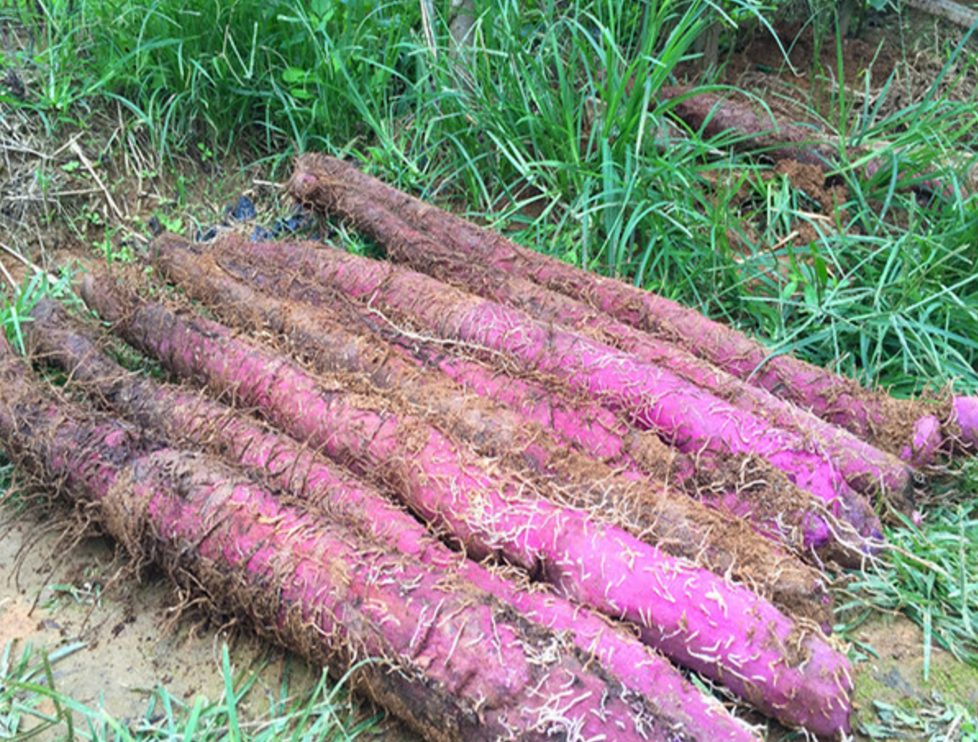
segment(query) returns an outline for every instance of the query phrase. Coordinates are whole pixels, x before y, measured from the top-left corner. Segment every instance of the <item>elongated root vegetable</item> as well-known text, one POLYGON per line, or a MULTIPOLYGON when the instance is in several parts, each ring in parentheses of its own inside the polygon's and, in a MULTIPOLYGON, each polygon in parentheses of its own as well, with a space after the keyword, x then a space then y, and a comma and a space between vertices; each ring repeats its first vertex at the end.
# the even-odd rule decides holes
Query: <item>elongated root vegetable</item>
MULTIPOLYGON (((415 227, 454 249, 458 253, 505 273, 517 275, 581 301, 625 323, 676 344, 732 374, 852 432, 867 441, 914 463, 926 463, 941 446, 942 432, 939 420, 947 421, 944 432, 954 436, 958 425, 975 419, 959 412, 954 420, 947 406, 894 399, 879 391, 863 388, 853 381, 790 356, 772 354, 758 342, 737 331, 667 299, 612 279, 605 279, 520 246, 510 240, 400 192, 335 158, 312 154, 300 156, 288 188, 301 202, 321 207, 329 206, 331 190, 337 182, 356 188, 415 227)), ((978 440, 978 427, 960 432, 966 440, 978 440)))
MULTIPOLYGON (((865 555, 857 548, 864 540, 844 523, 832 518, 809 494, 790 482, 784 474, 756 457, 730 457, 722 469, 697 468, 694 456, 684 454, 666 446, 653 434, 635 429, 601 406, 562 390, 557 394, 550 386, 493 369, 472 359, 444 353, 438 348, 394 335, 390 342, 419 362, 442 371, 447 376, 481 396, 511 407, 526 419, 551 428, 569 442, 597 458, 610 460, 626 477, 651 478, 653 483, 672 483, 711 508, 727 512, 750 522, 754 531, 788 546, 800 542, 805 550, 813 549, 845 566, 859 566, 865 555)), ((800 583, 790 575, 782 586, 771 588, 762 586, 771 581, 754 574, 752 584, 778 604, 791 608, 784 587, 792 592, 800 583)), ((668 541, 656 542, 671 554, 680 555, 668 541)), ((648 534, 653 535, 657 529, 649 523, 648 534)))
POLYGON ((534 622, 571 636, 582 657, 596 656, 607 671, 626 689, 653 702, 656 722, 646 731, 654 738, 746 742, 755 738, 716 701, 698 692, 666 660, 626 632, 587 610, 562 599, 511 582, 458 555, 430 536, 420 523, 381 494, 288 437, 265 427, 218 403, 122 370, 100 350, 84 327, 69 318, 60 303, 42 299, 30 312, 33 321, 24 325, 26 342, 34 355, 59 364, 73 381, 82 383, 87 391, 142 427, 162 431, 170 439, 205 446, 268 477, 272 483, 314 505, 333 520, 440 571, 453 572, 506 603, 534 622))
POLYGON ((117 422, 95 419, 68 403, 57 403, 32 385, 4 342, 0 348, 0 445, 16 462, 58 484, 67 496, 94 503, 106 529, 135 555, 159 561, 174 578, 206 591, 215 606, 248 618, 257 631, 340 674, 356 664, 352 677, 359 687, 430 739, 442 742, 600 738, 644 741, 650 733, 658 740, 684 739, 682 731, 658 726, 654 706, 610 680, 559 636, 527 620, 467 582, 427 568, 416 561, 290 507, 213 458, 156 446, 117 422))
POLYGON ((212 391, 261 410, 274 424, 363 474, 373 473, 387 481, 415 511, 461 540, 476 557, 494 552, 558 587, 561 592, 603 612, 637 623, 644 640, 677 662, 721 682, 766 713, 819 734, 838 735, 848 727, 851 685, 848 662, 814 631, 810 632, 743 587, 733 586, 690 563, 668 557, 621 530, 594 523, 582 512, 550 505, 500 474, 494 475, 434 429, 362 397, 315 383, 283 358, 269 355, 236 339, 215 323, 198 319, 185 323, 164 310, 123 295, 104 282, 87 277, 82 291, 87 304, 112 323, 115 331, 177 373, 207 384, 212 391))
POLYGON ((501 353, 528 373, 538 372, 558 378, 615 410, 627 414, 632 422, 644 428, 654 430, 682 451, 697 454, 702 461, 734 454, 757 455, 787 474, 791 480, 832 508, 833 514, 848 521, 865 537, 879 537, 881 524, 866 499, 847 486, 830 460, 810 449, 801 436, 774 427, 683 380, 663 368, 635 360, 631 355, 567 330, 537 322, 520 311, 455 290, 424 275, 387 263, 374 261, 333 249, 319 249, 310 243, 235 243, 234 249, 264 268, 253 273, 269 291, 302 300, 301 286, 292 276, 311 280, 362 301, 391 317, 394 322, 418 326, 440 338, 463 342, 484 350, 488 356, 501 353))
POLYGON ((357 325, 356 315, 335 315, 261 295, 221 273, 209 256, 192 255, 189 243, 176 236, 162 235, 156 242, 156 264, 167 277, 238 325, 243 324, 256 331, 265 328, 289 336, 300 353, 315 360, 320 369, 327 372, 346 371, 367 375, 372 388, 396 391, 420 409, 431 412, 448 433, 465 439, 484 454, 505 460, 514 460, 518 467, 545 477, 533 476, 534 484, 553 500, 588 510, 628 529, 671 554, 705 562, 714 572, 750 582, 754 589, 784 607, 825 624, 831 619, 831 609, 819 573, 786 556, 777 555, 768 542, 751 533, 742 521, 719 516, 668 490, 666 484, 625 479, 603 464, 569 450, 553 440, 549 430, 498 405, 464 393, 463 389, 420 370, 386 349, 383 339, 351 333, 347 328, 357 325), (551 477, 560 484, 556 489, 550 486, 551 477))
MULTIPOLYGON (((550 379, 546 383, 497 374, 478 363, 437 354, 365 314, 349 321, 347 326, 365 322, 419 364, 437 365, 445 374, 493 402, 496 408, 505 405, 518 409, 522 418, 500 426, 500 413, 488 414, 489 405, 472 399, 434 393, 438 385, 429 377, 419 390, 416 375, 391 373, 397 359, 326 336, 335 323, 300 305, 283 306, 279 300, 253 294, 248 298, 223 278, 216 285, 194 294, 227 315, 231 306, 246 306, 245 317, 260 310, 261 318, 324 368, 367 371, 376 385, 409 393, 416 404, 443 414, 437 424, 444 425, 447 414, 451 433, 462 436, 481 452, 507 459, 517 458, 537 473, 558 479, 559 487, 545 487, 552 500, 591 510, 675 555, 696 560, 718 574, 730 574, 793 613, 817 620, 828 634, 830 605, 811 589, 821 579, 769 554, 770 548, 747 533, 739 518, 752 522, 755 531, 806 555, 811 549, 846 566, 858 566, 865 557, 864 549, 876 546, 777 470, 756 456, 715 455, 708 466, 698 466, 694 455, 678 453, 652 435, 624 423, 601 405, 567 401, 579 394, 550 379), (554 447, 550 429, 568 440, 595 447, 594 456, 600 458, 610 450, 621 473, 614 474, 604 465, 554 447), (677 483, 711 509, 728 511, 739 519, 722 522, 672 495, 677 483)), ((300 291, 303 302, 323 310, 346 303, 333 293, 290 276, 289 291, 300 291)), ((252 264, 225 257, 218 260, 230 273, 259 283, 268 275, 255 272, 252 264)), ((206 280, 203 276, 184 271, 184 286, 206 280)), ((163 271, 174 271, 172 257, 163 271)), ((232 321, 243 321, 240 313, 232 321)))
POLYGON ((785 402, 761 388, 752 386, 679 348, 633 328, 566 296, 548 290, 526 279, 501 274, 423 234, 375 203, 362 191, 339 186, 330 191, 329 211, 352 221, 360 231, 385 247, 390 259, 409 264, 413 269, 502 304, 519 309, 543 322, 564 325, 625 351, 641 361, 661 366, 734 406, 784 430, 799 433, 812 448, 824 453, 839 469, 846 481, 858 491, 872 495, 887 494, 892 502, 908 513, 913 509, 913 487, 910 470, 897 457, 874 448, 847 431, 831 425, 820 418, 785 402))
POLYGON ((782 124, 771 116, 761 116, 751 107, 708 93, 692 93, 689 87, 663 87, 657 92, 657 101, 671 101, 670 113, 683 121, 693 130, 701 131, 705 137, 711 138, 732 130, 740 135, 742 145, 753 150, 761 150, 773 159, 791 159, 804 164, 815 165, 826 171, 836 168, 838 160, 838 148, 827 142, 820 142, 812 129, 793 124, 782 124))
MULTIPOLYGON (((814 165, 827 172, 837 169, 841 165, 838 145, 819 139, 819 133, 809 127, 781 122, 768 111, 762 117, 751 105, 704 92, 693 92, 687 87, 661 87, 656 96, 658 101, 672 101, 673 105, 668 110, 693 130, 701 131, 706 137, 715 137, 726 132, 734 132, 741 137, 735 145, 747 150, 760 150, 774 160, 791 159, 804 164, 814 165)), ((897 186, 929 194, 953 196, 954 187, 938 178, 916 178, 909 180, 905 176, 897 181, 897 186)), ((887 161, 875 156, 862 166, 866 176, 870 177, 881 169, 887 169, 887 161)), ((848 160, 855 160, 867 153, 865 149, 853 148, 848 151, 848 160)))

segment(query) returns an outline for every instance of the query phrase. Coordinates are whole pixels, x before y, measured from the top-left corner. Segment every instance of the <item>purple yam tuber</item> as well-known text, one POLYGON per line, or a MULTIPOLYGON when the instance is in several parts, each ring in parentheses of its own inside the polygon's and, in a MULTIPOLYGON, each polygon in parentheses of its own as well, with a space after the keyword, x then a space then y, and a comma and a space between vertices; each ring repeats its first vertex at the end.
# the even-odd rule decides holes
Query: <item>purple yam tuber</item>
POLYGON ((522 312, 461 292, 410 270, 331 249, 319 249, 311 243, 247 243, 227 237, 234 249, 257 266, 252 278, 261 277, 267 291, 303 300, 301 279, 309 280, 365 302, 395 323, 416 326, 439 337, 482 349, 488 357, 500 353, 528 373, 537 372, 556 377, 614 410, 625 413, 634 424, 657 432, 680 450, 697 455, 703 461, 734 455, 756 455, 785 472, 794 483, 811 493, 865 537, 879 538, 881 525, 866 499, 848 487, 831 461, 809 447, 800 436, 768 425, 763 419, 737 409, 660 367, 636 361, 632 356, 575 333, 535 321, 522 312))
POLYGON ((652 739, 660 727, 660 739, 675 740, 669 730, 681 731, 685 740, 744 742, 756 739, 744 726, 732 718, 718 702, 694 689, 666 660, 625 631, 580 606, 500 577, 449 549, 429 535, 415 519, 377 491, 293 440, 208 399, 123 371, 101 351, 84 327, 68 317, 60 303, 42 299, 30 312, 32 321, 24 324, 25 339, 32 354, 60 365, 74 382, 83 384, 90 395, 109 404, 114 410, 145 428, 163 431, 170 440, 187 441, 220 453, 230 460, 260 471, 274 484, 315 505, 332 520, 340 522, 439 571, 452 572, 513 607, 525 617, 552 630, 569 633, 582 656, 595 656, 624 688, 652 700, 656 721, 647 729, 652 739))
POLYGON ((595 523, 583 512, 553 506, 488 470, 433 429, 384 406, 315 382, 283 358, 269 355, 232 337, 216 323, 200 319, 184 322, 160 308, 129 298, 105 282, 87 277, 82 296, 123 338, 160 360, 171 372, 194 379, 240 404, 256 406, 277 425, 362 474, 374 474, 400 493, 414 510, 439 527, 446 528, 477 557, 495 552, 559 588, 561 592, 609 615, 630 620, 641 626, 643 638, 672 659, 719 681, 770 715, 818 734, 837 736, 848 730, 851 684, 848 662, 818 634, 785 617, 767 601, 684 561, 673 559, 619 529, 595 523))
POLYGON ((826 171, 834 168, 838 159, 838 149, 825 142, 818 142, 812 129, 795 124, 782 124, 769 115, 761 116, 753 108, 737 102, 723 99, 711 93, 693 92, 688 87, 662 87, 656 96, 659 101, 670 101, 669 112, 692 129, 699 131, 708 139, 732 130, 745 138, 741 140, 743 146, 755 150, 761 150, 775 160, 791 159, 804 164, 817 166, 826 171))
POLYGON ((369 199, 361 191, 338 185, 331 192, 329 211, 352 221, 359 230, 384 247, 390 259, 407 264, 413 269, 460 288, 520 310, 543 322, 562 325, 625 351, 639 360, 665 368, 736 407, 769 422, 773 426, 800 434, 813 449, 822 452, 836 464, 846 481, 858 491, 868 495, 886 494, 891 502, 907 513, 913 509, 913 484, 909 468, 895 456, 874 448, 850 433, 781 400, 763 389, 749 385, 674 345, 656 339, 566 296, 552 292, 528 280, 489 269, 413 228, 369 199))
MULTIPOLYGON (((615 280, 603 278, 519 246, 510 240, 399 191, 337 159, 310 153, 299 158, 288 188, 299 201, 321 208, 328 207, 330 190, 338 180, 365 193, 411 225, 454 249, 457 253, 504 273, 517 275, 578 300, 625 323, 677 345, 736 376, 853 433, 872 444, 898 455, 912 439, 915 420, 933 414, 945 421, 950 413, 939 405, 895 399, 879 391, 864 388, 853 381, 790 356, 773 354, 756 340, 667 299, 615 280)), ((918 441, 920 450, 936 450, 941 439, 918 441)))
MULTIPOLYGON (((156 263, 161 272, 235 325, 287 335, 295 348, 325 372, 347 371, 368 375, 371 388, 395 391, 423 411, 434 413, 434 421, 452 435, 469 441, 477 450, 529 470, 539 488, 554 500, 600 513, 613 512, 614 522, 650 539, 670 554, 703 560, 715 572, 741 578, 740 564, 748 569, 751 583, 777 603, 797 610, 800 604, 818 603, 809 617, 825 622, 829 617, 823 592, 812 588, 820 583, 819 573, 774 555, 768 543, 751 535, 742 522, 714 515, 670 491, 663 482, 628 480, 604 465, 559 445, 547 428, 519 417, 506 408, 465 394, 461 388, 421 371, 392 352, 383 339, 356 334, 349 329, 363 323, 354 312, 324 311, 329 304, 343 305, 323 298, 319 311, 258 293, 222 273, 211 257, 219 246, 213 245, 206 256, 194 254, 185 239, 165 234, 155 241, 156 263)), ((812 510, 811 498, 789 486, 747 505, 767 513, 773 529, 791 542, 795 531, 812 532, 820 521, 826 534, 829 528, 812 510), (789 498, 796 493, 799 497, 793 504, 789 498)), ((628 434, 628 448, 647 463, 656 456, 663 469, 669 467, 668 449, 643 446, 647 436, 628 434)), ((846 555, 840 546, 832 550, 837 557, 846 555)), ((575 431, 581 427, 572 419, 569 423, 575 431)))
POLYGON ((434 742, 463 742, 517 738, 537 742, 591 738, 686 740, 682 730, 657 726, 655 707, 634 693, 628 693, 558 635, 532 623, 467 582, 431 570, 413 560, 289 506, 213 458, 159 446, 112 419, 98 418, 37 388, 3 340, 0 349, 0 447, 20 465, 56 484, 70 498, 91 504, 107 531, 138 557, 159 562, 174 579, 205 593, 219 609, 246 617, 256 631, 341 675, 352 667, 352 683, 434 742))
MULTIPOLYGON (((656 96, 658 101, 671 101, 668 112, 683 121, 691 129, 699 131, 707 138, 716 137, 726 132, 734 132, 742 137, 733 143, 735 148, 750 151, 759 151, 774 160, 790 159, 804 164, 818 166, 825 174, 838 169, 843 163, 838 145, 820 138, 821 131, 803 125, 781 122, 768 111, 760 116, 752 105, 706 92, 695 92, 687 87, 661 87, 656 96)), ((954 195, 954 186, 936 177, 897 178, 897 187, 950 198, 954 195)), ((869 159, 862 168, 866 178, 871 178, 879 171, 888 169, 887 161, 878 156, 869 159)), ((849 148, 847 159, 856 160, 872 153, 863 148, 849 148)))

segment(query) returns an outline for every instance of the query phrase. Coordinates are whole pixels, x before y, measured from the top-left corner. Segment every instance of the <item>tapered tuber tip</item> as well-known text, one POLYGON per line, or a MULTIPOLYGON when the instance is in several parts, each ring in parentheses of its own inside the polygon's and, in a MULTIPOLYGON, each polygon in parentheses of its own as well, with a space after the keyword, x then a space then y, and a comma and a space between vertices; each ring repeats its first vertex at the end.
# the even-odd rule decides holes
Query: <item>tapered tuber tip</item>
POLYGON ((192 253, 195 255, 201 255, 206 248, 204 244, 194 242, 183 235, 171 232, 163 232, 153 240, 151 247, 152 257, 156 259, 166 255, 171 254, 176 250, 180 250, 192 253))
POLYGON ((930 464, 942 442, 941 425, 939 420, 934 416, 928 415, 917 420, 914 425, 911 443, 902 449, 900 458, 915 467, 930 464))
POLYGON ((48 321, 60 311, 63 311, 63 305, 58 301, 48 298, 42 298, 34 305, 27 314, 36 321, 48 321))
POLYGON ((295 199, 301 203, 308 199, 315 190, 318 182, 316 177, 303 169, 303 164, 300 159, 295 171, 289 180, 286 187, 288 191, 295 199))
POLYGON ((89 274, 85 274, 82 279, 80 289, 80 293, 84 302, 91 308, 91 303, 90 301, 94 291, 95 283, 93 277, 89 274))
POLYGON ((115 295, 111 288, 111 281, 106 277, 95 274, 86 274, 82 279, 79 292, 83 301, 90 311, 96 314, 106 321, 112 321, 119 311, 116 306, 117 300, 115 295))
POLYGON ((287 190, 299 203, 314 202, 326 197, 323 192, 323 187, 326 182, 341 178, 352 170, 355 170, 355 166, 337 158, 326 155, 314 153, 309 153, 298 156, 295 161, 294 170, 286 186, 287 190))
POLYGON ((955 420, 960 428, 960 437, 963 443, 970 447, 978 447, 978 397, 959 397, 954 398, 953 408, 955 420))

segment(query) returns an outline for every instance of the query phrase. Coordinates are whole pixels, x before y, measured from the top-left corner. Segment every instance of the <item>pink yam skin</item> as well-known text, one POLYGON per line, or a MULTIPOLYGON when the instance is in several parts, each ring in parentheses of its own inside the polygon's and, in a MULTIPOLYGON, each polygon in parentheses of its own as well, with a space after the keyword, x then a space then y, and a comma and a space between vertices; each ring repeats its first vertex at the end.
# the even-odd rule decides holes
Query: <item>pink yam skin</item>
POLYGON ((936 416, 924 416, 915 421, 911 443, 903 448, 901 455, 902 459, 916 466, 920 466, 934 460, 937 453, 937 447, 942 443, 941 424, 936 416))
POLYGON ((651 708, 618 688, 561 643, 559 637, 531 625, 477 590, 289 506, 211 458, 153 445, 117 423, 95 421, 67 404, 54 404, 23 382, 23 368, 1 360, 4 384, 0 398, 0 440, 5 451, 62 484, 69 497, 97 503, 108 530, 133 551, 160 561, 171 573, 205 589, 223 609, 253 616, 258 630, 339 672, 363 658, 373 658, 354 673, 356 683, 426 736, 439 742, 496 741, 519 729, 519 738, 539 742, 586 737, 676 742, 689 739, 680 729, 656 729, 651 708))
MULTIPOLYGON (((396 246, 387 253, 417 270, 508 306, 522 310, 539 321, 557 324, 585 333, 619 348, 640 361, 668 369, 681 378, 715 395, 720 399, 783 430, 801 435, 811 449, 822 452, 835 464, 848 484, 863 495, 889 495, 893 502, 909 510, 913 504, 913 486, 910 468, 898 458, 868 444, 843 428, 839 428, 804 410, 789 404, 761 388, 752 386, 682 349, 633 328, 568 297, 548 290, 528 280, 515 277, 490 277, 485 269, 467 267, 464 262, 447 254, 444 248, 419 234, 378 235, 375 229, 364 229, 365 233, 389 245, 396 239, 396 246)), ((367 224, 376 225, 381 221, 372 218, 367 224)))
MULTIPOLYGON (((833 558, 858 566, 860 537, 841 526, 831 530, 811 498, 787 483, 771 485, 757 497, 734 482, 724 486, 699 482, 690 458, 671 449, 650 433, 636 430, 599 405, 590 405, 602 413, 603 429, 581 413, 582 405, 566 410, 555 394, 541 387, 532 405, 538 414, 530 418, 506 408, 501 397, 527 390, 527 383, 514 378, 508 385, 478 364, 468 364, 469 373, 486 377, 477 392, 491 401, 489 406, 468 402, 461 388, 444 384, 435 374, 418 374, 418 366, 428 364, 422 349, 353 302, 344 302, 331 292, 305 284, 302 293, 308 307, 256 292, 250 284, 262 282, 250 265, 235 260, 236 246, 226 240, 208 246, 207 257, 178 236, 166 235, 154 242, 157 267, 170 279, 232 321, 255 329, 267 324, 274 333, 284 333, 302 354, 310 356, 321 371, 366 374, 372 387, 397 390, 408 401, 450 422, 451 430, 486 456, 508 458, 510 454, 536 477, 552 478, 561 492, 550 494, 563 501, 584 508, 597 500, 603 502, 645 540, 661 538, 678 547, 673 556, 693 558, 699 554, 714 572, 742 578, 741 565, 765 585, 765 594, 798 610, 797 596, 788 596, 806 580, 784 565, 775 568, 782 576, 756 568, 736 554, 751 548, 727 524, 707 521, 678 503, 670 482, 686 482, 703 504, 749 519, 756 531, 799 550, 830 549, 833 558), (608 467, 587 467, 588 461, 572 450, 561 456, 556 432, 563 432, 572 440, 605 447, 597 457, 606 459, 613 445, 618 454, 608 467), (698 520, 702 534, 714 530, 717 544, 731 544, 735 549, 716 548, 695 535, 687 536, 689 519, 698 520), (636 493, 625 481, 639 482, 651 488, 636 493), (405 343, 414 349, 400 356, 389 348, 404 349, 405 343), (601 492, 594 490, 594 481, 601 482, 601 492), (782 495, 780 504, 770 493, 782 495), (590 468, 587 480, 580 473, 590 468)), ((827 615, 807 614, 830 632, 827 615)), ((573 399, 574 393, 564 388, 562 395, 573 399)), ((740 464, 728 461, 728 471, 740 464)), ((821 581, 813 574, 811 584, 821 581)))
MULTIPOLYGON (((816 496, 838 517, 848 520, 863 537, 880 538, 881 524, 866 499, 848 487, 832 463, 794 433, 770 426, 766 421, 739 409, 657 366, 636 360, 633 356, 564 329, 539 323, 520 311, 458 291, 413 271, 332 249, 316 249, 310 244, 235 243, 235 249, 257 262, 279 267, 361 300, 400 319, 431 328, 444 337, 506 355, 527 371, 548 373, 613 410, 627 415, 639 427, 656 431, 681 451, 709 460, 710 455, 739 454, 758 455, 786 473, 794 483, 816 496)), ((288 290, 288 278, 277 287, 288 290)), ((301 291, 292 298, 302 299, 301 291)))
POLYGON ((732 405, 781 429, 801 435, 811 449, 823 452, 839 469, 843 477, 854 489, 867 495, 888 494, 893 503, 908 511, 913 508, 913 488, 910 469, 895 456, 874 448, 847 431, 831 425, 814 415, 787 403, 761 388, 752 386, 682 349, 640 331, 565 295, 551 291, 519 275, 507 275, 486 267, 469 256, 455 254, 451 248, 412 227, 357 191, 337 187, 329 209, 353 222, 361 232, 385 247, 389 258, 456 287, 521 311, 544 323, 564 326, 621 349, 640 361, 664 368, 732 405))
POLYGON ((477 557, 496 552, 561 589, 564 595, 588 604, 609 616, 630 620, 642 627, 644 639, 675 661, 721 682, 768 714, 821 735, 836 736, 848 730, 851 684, 848 661, 819 636, 805 631, 763 599, 680 560, 673 559, 619 529, 593 524, 586 514, 530 497, 473 465, 433 428, 423 433, 388 411, 354 406, 342 393, 324 389, 287 362, 232 338, 218 324, 198 319, 188 324, 149 305, 138 305, 111 297, 110 287, 87 278, 83 290, 84 300, 130 342, 161 361, 172 372, 206 383, 213 392, 226 394, 239 404, 257 407, 283 430, 351 466, 358 473, 377 468, 427 521, 452 533, 477 557), (406 431, 411 448, 403 448, 406 431))
MULTIPOLYGON (((155 265, 169 279, 239 327, 282 334, 296 350, 324 373, 354 373, 351 383, 367 381, 368 389, 391 390, 482 454, 504 463, 511 460, 554 501, 597 512, 645 540, 662 546, 673 556, 695 560, 712 571, 749 584, 758 592, 795 615, 815 619, 827 634, 831 631, 831 606, 820 575, 748 535, 743 523, 707 513, 672 490, 672 458, 683 457, 681 465, 694 477, 691 462, 652 435, 627 426, 618 443, 652 475, 610 467, 563 446, 552 427, 553 409, 539 421, 523 417, 494 400, 481 404, 464 393, 463 388, 432 373, 418 373, 423 359, 407 353, 403 358, 391 349, 406 344, 420 352, 415 340, 401 335, 355 303, 328 291, 305 285, 304 298, 315 301, 309 306, 258 292, 252 285, 253 266, 239 265, 227 240, 208 246, 207 253, 175 235, 163 235, 154 242, 155 265)), ((740 479, 723 486, 695 482, 694 492, 706 505, 724 507, 714 492, 728 490, 743 511, 753 519, 756 530, 797 548, 814 529, 809 520, 820 522, 833 558, 859 564, 858 537, 840 538, 841 523, 832 533, 808 496, 755 462, 729 462, 730 467, 742 467, 743 476, 779 479, 755 495, 751 483, 740 479)), ((571 428, 593 427, 586 419, 562 415, 571 428)), ((545 393, 553 408, 563 409, 554 389, 545 393)), ((574 394, 557 386, 560 395, 573 400, 574 394)), ((595 407, 618 422, 609 410, 595 407)), ((520 388, 524 382, 514 379, 513 388, 520 388)), ((497 382, 489 371, 482 374, 497 382)))
MULTIPOLYGON (((646 435, 621 422, 616 415, 604 407, 581 400, 570 402, 561 399, 545 387, 534 382, 494 372, 477 362, 460 357, 434 354, 415 347, 414 354, 424 357, 424 362, 435 365, 449 377, 481 396, 508 406, 527 418, 553 429, 567 441, 595 457, 621 467, 626 476, 644 477, 645 473, 641 464, 630 455, 644 442, 633 442, 637 436, 646 435)), ((834 538, 832 530, 821 516, 811 512, 785 519, 791 523, 775 523, 758 512, 749 499, 732 490, 715 495, 699 491, 695 494, 704 504, 749 520, 757 531, 779 542, 790 543, 798 539, 790 532, 799 526, 802 532, 802 547, 807 550, 827 546, 834 538)), ((675 452, 667 477, 696 491, 694 464, 691 457, 675 452)))
MULTIPOLYGON (((615 282, 600 279, 587 287, 571 287, 565 281, 567 272, 575 274, 578 270, 566 265, 566 272, 553 260, 553 264, 541 265, 534 275, 534 280, 580 300, 591 300, 594 306, 628 324, 664 337, 732 374, 826 420, 831 424, 847 429, 864 440, 876 442, 875 431, 885 427, 889 419, 885 404, 877 400, 884 395, 864 389, 854 382, 788 355, 773 355, 757 342, 729 327, 712 321, 680 305, 650 293, 637 292, 629 303, 630 291, 621 292, 615 282), (641 309, 634 306, 636 296, 641 298, 641 309)), ((922 450, 938 450, 943 440, 939 433, 921 445, 922 450)))
POLYGON ((672 740, 671 730, 681 730, 688 740, 746 742, 757 739, 746 727, 729 715, 720 703, 696 690, 667 660, 627 632, 581 606, 554 595, 528 589, 483 568, 435 540, 413 517, 378 491, 288 437, 249 419, 221 404, 171 386, 125 372, 112 361, 68 318, 60 304, 44 299, 31 310, 32 322, 24 324, 26 340, 33 353, 54 361, 98 398, 108 401, 122 415, 133 418, 142 426, 165 431, 170 437, 221 451, 232 461, 263 472, 273 484, 321 507, 324 513, 440 572, 453 573, 515 608, 521 615, 554 631, 568 632, 584 657, 594 655, 625 688, 653 700, 657 722, 648 730, 651 739, 672 740))
MULTIPOLYGON (((466 257, 505 274, 522 276, 610 315, 624 323, 678 345, 752 385, 757 386, 870 442, 882 445, 876 433, 916 415, 913 405, 861 387, 851 380, 786 355, 775 355, 754 339, 668 299, 613 279, 603 278, 521 246, 503 236, 481 228, 465 220, 401 192, 335 158, 311 153, 299 157, 288 189, 298 201, 327 209, 332 201, 331 190, 340 185, 361 190, 419 230, 451 247, 461 257, 466 257)), ((936 437, 920 443, 921 450, 938 450, 942 440, 936 437)))
POLYGON ((957 396, 954 400, 954 422, 960 427, 960 440, 973 451, 978 445, 978 397, 957 396))
POLYGON ((573 405, 563 402, 544 387, 535 383, 503 374, 498 374, 477 362, 454 356, 444 355, 438 358, 427 354, 426 362, 436 365, 444 374, 483 397, 496 400, 532 420, 552 428, 566 440, 600 460, 605 460, 637 470, 638 466, 629 456, 626 438, 630 435, 629 427, 623 423, 610 411, 599 405, 583 401, 573 405))

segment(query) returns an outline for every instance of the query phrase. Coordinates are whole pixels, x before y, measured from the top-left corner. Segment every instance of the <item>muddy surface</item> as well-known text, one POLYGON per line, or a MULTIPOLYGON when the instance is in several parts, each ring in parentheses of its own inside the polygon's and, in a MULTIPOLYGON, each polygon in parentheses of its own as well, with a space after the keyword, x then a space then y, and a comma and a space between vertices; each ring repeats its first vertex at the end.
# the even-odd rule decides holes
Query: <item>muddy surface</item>
MULTIPOLYGON (((193 628, 201 616, 173 620, 178 597, 161 578, 148 574, 138 581, 128 578, 111 583, 114 574, 127 560, 117 558, 111 540, 87 537, 71 550, 63 551, 61 527, 31 511, 14 518, 0 545, 0 644, 12 640, 21 651, 26 645, 51 650, 81 641, 85 647, 55 664, 56 688, 85 704, 98 708, 102 696, 106 710, 118 718, 129 721, 143 715, 151 688, 164 683, 173 694, 191 702, 198 693, 215 700, 223 694, 223 681, 220 670, 221 644, 232 637, 232 631, 205 624, 193 628), (50 526, 54 529, 37 539, 37 534, 50 526)), ((273 682, 282 677, 284 655, 238 635, 232 643, 235 668, 243 668, 257 662, 270 662, 263 675, 273 682)))
MULTIPOLYGON (((851 112, 850 122, 865 112, 860 109, 866 101, 873 107, 875 120, 881 120, 907 106, 924 100, 945 64, 947 53, 963 38, 964 32, 945 24, 920 11, 907 9, 903 20, 894 14, 870 15, 859 36, 844 36, 839 42, 834 34, 819 32, 811 26, 787 22, 774 24, 773 32, 759 31, 737 44, 722 61, 718 82, 736 87, 762 98, 772 111, 794 121, 837 124, 841 102, 859 103, 851 112)), ((961 62, 951 65, 937 89, 937 94, 952 101, 969 100, 978 77, 978 71, 971 69, 964 54, 961 62)))

